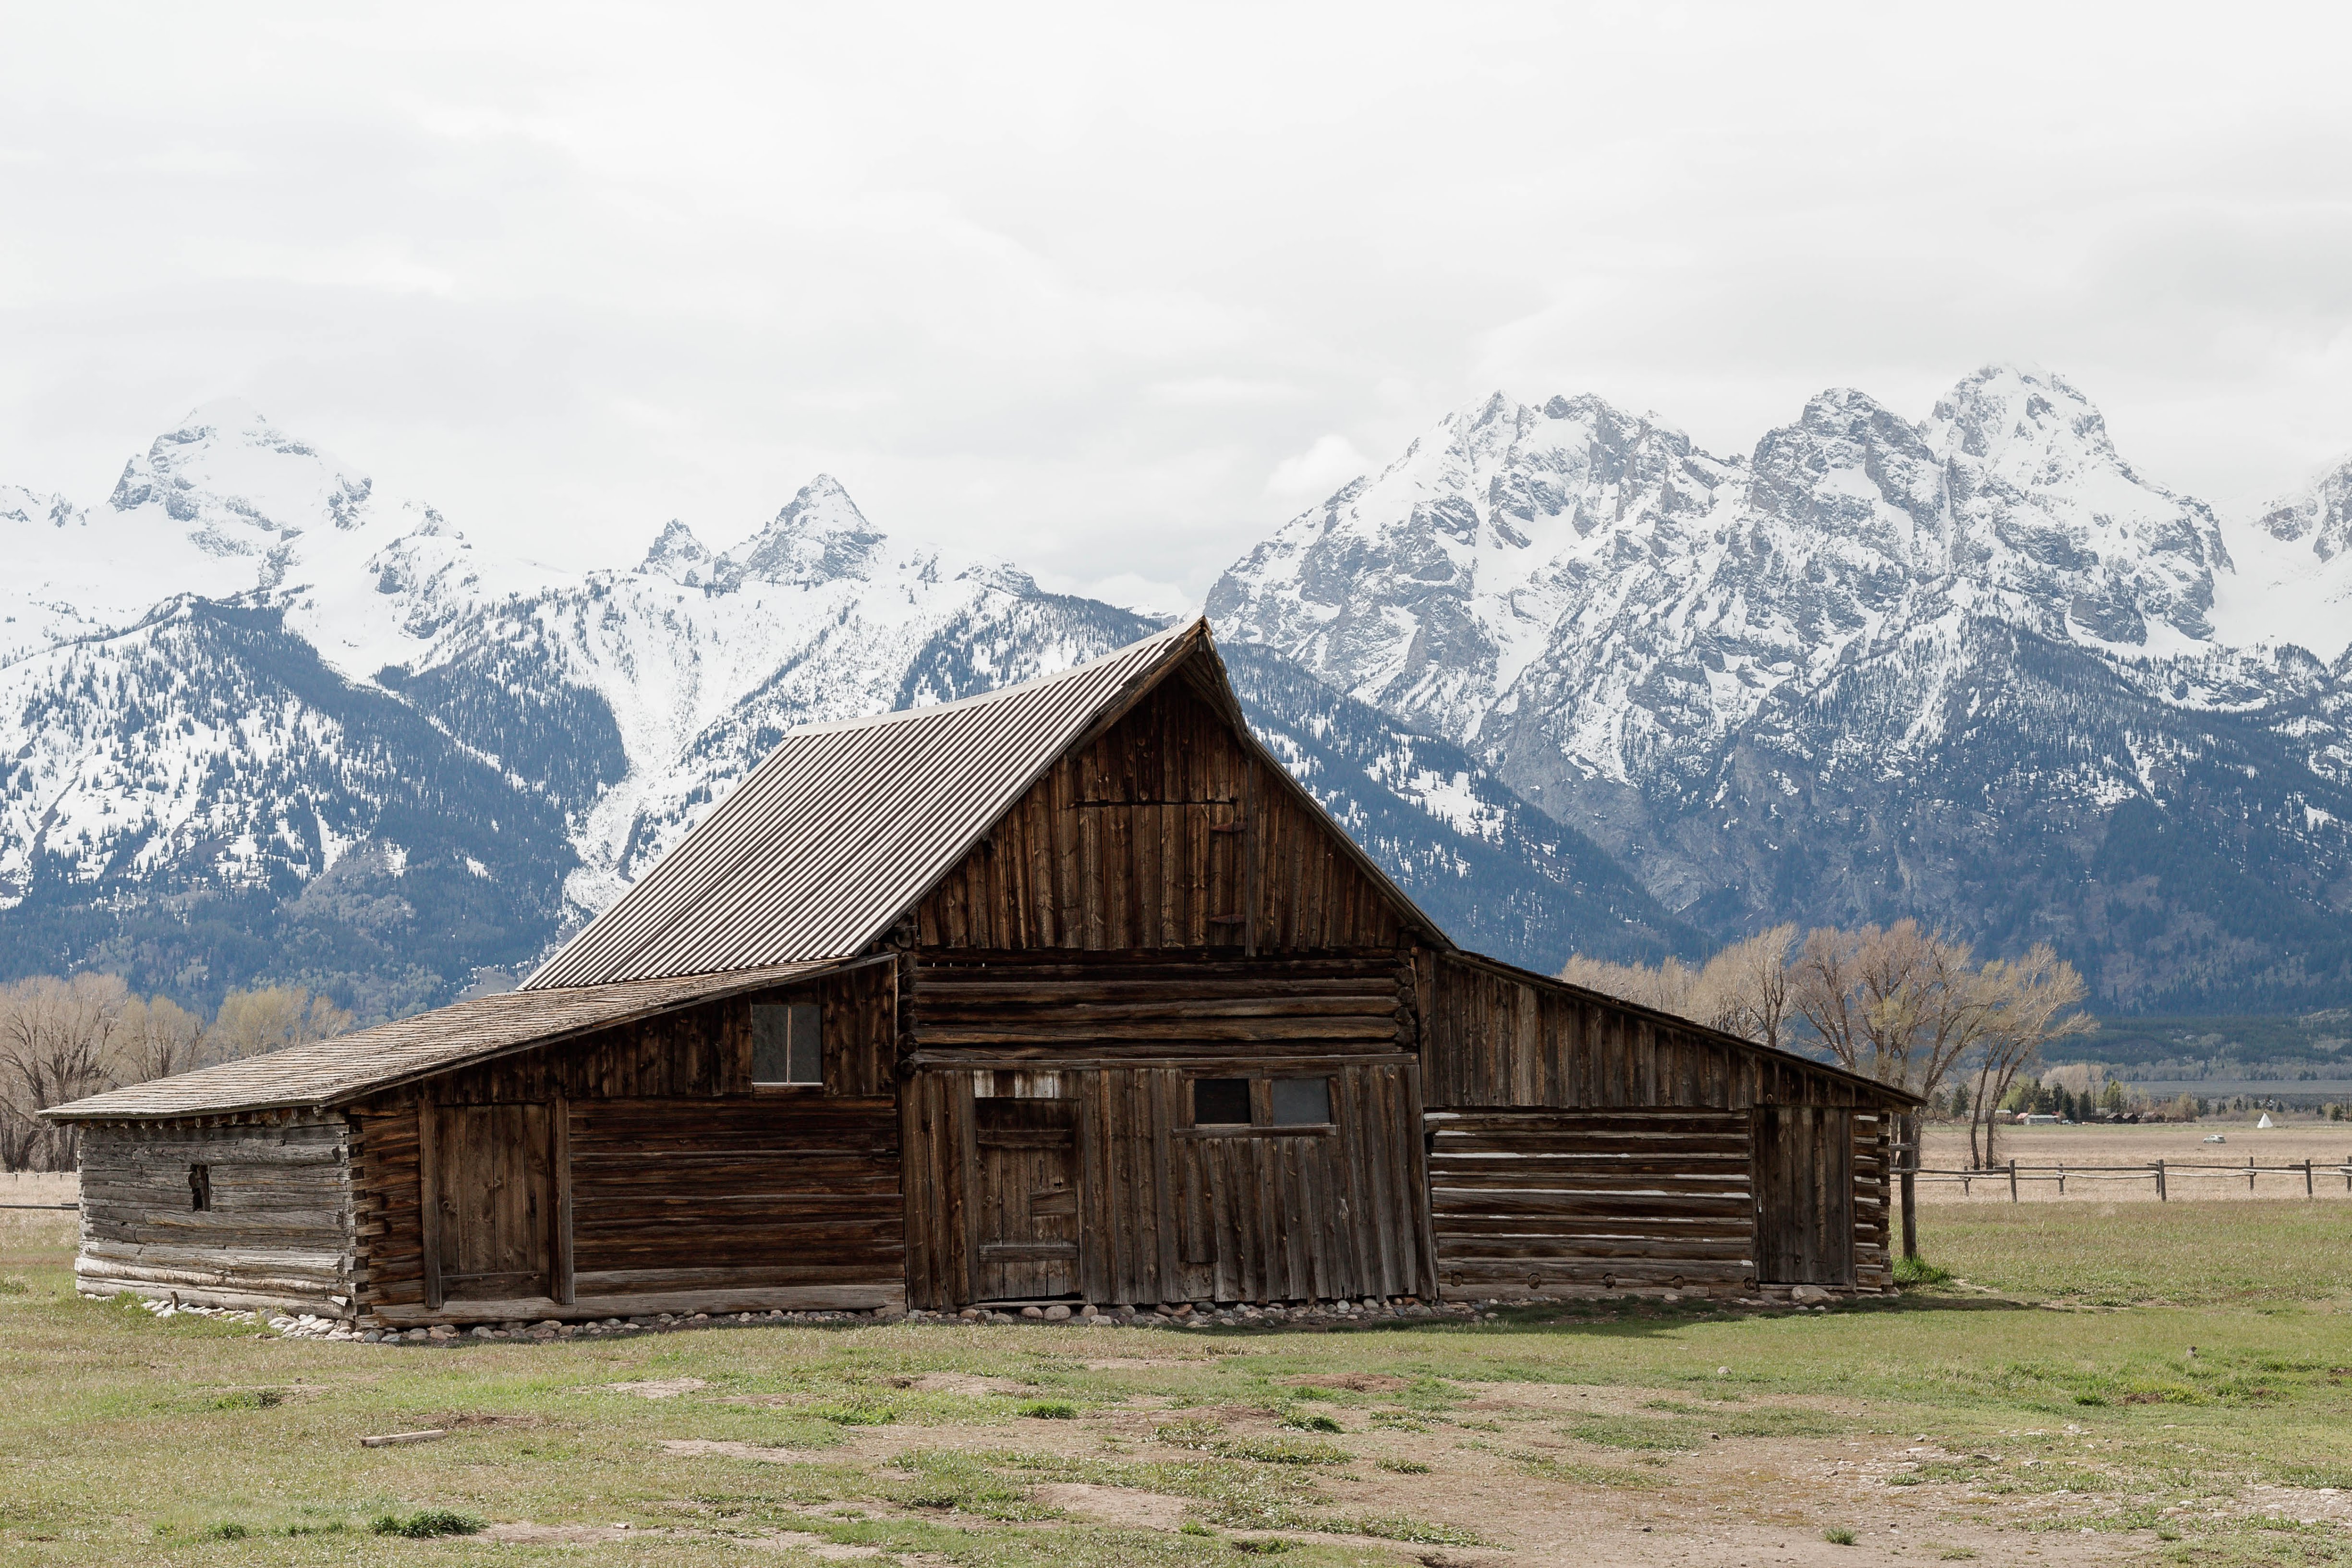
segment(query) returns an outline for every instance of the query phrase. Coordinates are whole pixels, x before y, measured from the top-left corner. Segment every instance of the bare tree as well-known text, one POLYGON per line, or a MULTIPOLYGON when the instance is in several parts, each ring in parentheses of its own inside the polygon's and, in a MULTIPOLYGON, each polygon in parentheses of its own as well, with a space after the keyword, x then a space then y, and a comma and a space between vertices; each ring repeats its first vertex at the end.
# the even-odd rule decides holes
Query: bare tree
POLYGON ((199 1016, 159 994, 142 1002, 135 997, 127 998, 110 1053, 110 1080, 116 1084, 142 1082, 187 1071, 208 1063, 210 1058, 205 1047, 205 1032, 199 1016))
POLYGON ((1853 932, 1824 928, 1810 932, 1793 967, 1790 1001, 1843 1068, 1933 1100, 1952 1068, 1977 1046, 1989 1024, 1993 1002, 1980 973, 1973 967, 1971 948, 1905 920, 1885 928, 1867 926, 1853 932))
POLYGON ((1722 950, 1701 969, 1695 988, 1696 1016, 1717 1028, 1779 1048, 1790 1011, 1791 980, 1789 956, 1796 939, 1796 927, 1784 923, 1722 950))
POLYGON ((316 995, 299 986, 271 986, 226 994, 206 1037, 206 1051, 216 1060, 235 1059, 333 1037, 349 1029, 354 1017, 324 995, 316 995))
POLYGON ((38 1119, 41 1110, 96 1093, 111 1085, 110 1057, 131 998, 120 977, 85 973, 68 980, 49 976, 32 977, 0 989, 0 1163, 11 1168, 71 1169, 76 1144, 69 1130, 38 1119))
POLYGON ((2079 973, 2046 943, 2039 943, 2018 961, 1990 961, 1981 973, 1990 999, 1990 1019, 1981 1037, 1980 1057, 1970 1109, 1970 1158, 1975 1168, 1987 1168, 1996 1160, 1994 1116, 2020 1074, 2051 1041, 2096 1030, 2097 1019, 2075 1009, 2087 992, 2079 973))
POLYGON ((1787 1022, 1790 993, 1788 960, 1796 928, 1784 924, 1724 949, 1696 969, 1672 956, 1654 967, 1572 957, 1559 973, 1561 980, 1778 1047, 1787 1022))

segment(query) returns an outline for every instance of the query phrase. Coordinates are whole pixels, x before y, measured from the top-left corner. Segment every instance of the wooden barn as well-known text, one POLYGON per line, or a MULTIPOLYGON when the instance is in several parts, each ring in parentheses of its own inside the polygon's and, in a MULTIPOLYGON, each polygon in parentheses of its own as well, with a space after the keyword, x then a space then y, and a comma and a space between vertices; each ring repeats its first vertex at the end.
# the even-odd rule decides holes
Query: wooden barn
POLYGON ((1683 1291, 1738 1295, 1804 1283, 1864 1292, 1889 1285, 1887 1173, 1893 1117, 1916 1101, 1883 1085, 1463 952, 1383 874, 1248 731, 1203 622, 1058 676, 956 703, 793 732, 685 840, 518 990, 270 1055, 108 1092, 50 1113, 79 1126, 83 1175, 81 1289, 304 1310, 383 1326, 697 1311, 1091 1301, 1098 1304, 1683 1291))

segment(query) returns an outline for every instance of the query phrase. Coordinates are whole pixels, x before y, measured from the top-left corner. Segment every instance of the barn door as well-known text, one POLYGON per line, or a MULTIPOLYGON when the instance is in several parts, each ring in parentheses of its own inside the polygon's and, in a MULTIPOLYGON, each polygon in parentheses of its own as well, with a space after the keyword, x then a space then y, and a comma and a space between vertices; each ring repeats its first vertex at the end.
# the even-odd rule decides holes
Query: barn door
POLYGON ((556 1295, 555 1108, 544 1102, 424 1106, 419 1166, 425 1184, 428 1306, 449 1300, 501 1300, 556 1295))
POLYGON ((1079 1221, 1076 1101, 984 1097, 973 1102, 978 1177, 973 1198, 978 1207, 975 1294, 982 1300, 1029 1300, 1076 1295, 1080 1290, 1079 1221))
POLYGON ((1853 1251, 1853 1168, 1852 1112, 1837 1108, 1782 1106, 1757 1108, 1753 1112, 1754 1191, 1756 1208, 1755 1255, 1760 1283, 1850 1285, 1855 1280, 1853 1251))

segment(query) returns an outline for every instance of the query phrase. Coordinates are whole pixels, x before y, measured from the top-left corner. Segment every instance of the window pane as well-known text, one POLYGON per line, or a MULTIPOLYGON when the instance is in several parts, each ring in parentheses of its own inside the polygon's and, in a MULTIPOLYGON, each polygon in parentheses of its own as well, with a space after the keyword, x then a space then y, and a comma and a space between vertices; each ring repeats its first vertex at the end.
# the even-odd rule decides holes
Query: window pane
POLYGON ((784 1083, 792 1081, 790 1074, 789 1036, 791 1007, 777 1005, 753 1005, 752 1010, 752 1082, 757 1083, 784 1083))
POLYGON ((1318 1125, 1331 1122, 1330 1078, 1274 1079, 1272 1085, 1272 1121, 1277 1125, 1318 1125))
POLYGON ((1242 1079, 1200 1079, 1193 1081, 1194 1125, 1248 1125, 1251 1121, 1249 1080, 1242 1079))
POLYGON ((794 1005, 790 1009, 790 1081, 798 1084, 819 1085, 824 1080, 822 1041, 822 1010, 817 1005, 794 1005))

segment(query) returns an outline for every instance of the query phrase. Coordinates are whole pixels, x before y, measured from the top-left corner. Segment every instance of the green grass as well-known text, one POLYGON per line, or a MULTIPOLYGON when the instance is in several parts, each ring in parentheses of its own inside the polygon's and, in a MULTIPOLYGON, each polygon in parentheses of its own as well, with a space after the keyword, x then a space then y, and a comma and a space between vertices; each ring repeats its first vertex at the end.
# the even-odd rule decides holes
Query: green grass
POLYGON ((2017 1205, 1924 1205, 1921 1249, 1955 1278, 2032 1297, 2095 1305, 2284 1306, 2352 1297, 2352 1204, 2292 1198, 2168 1204, 2074 1202, 2017 1205))
MULTIPOLYGON (((970 1568, 1217 1564, 1272 1542, 1294 1563, 1399 1568, 1444 1547, 1509 1542, 1455 1479, 1496 1468, 1540 1507, 1574 1510, 1578 1488, 1656 1495, 1721 1442, 1923 1451, 1886 1476, 1887 1500, 1982 1509, 2017 1532, 2091 1529, 2193 1564, 2352 1562, 2343 1531, 2209 1515, 2252 1484, 2352 1488, 2352 1207, 2237 1203, 1927 1209, 1922 1242, 1957 1280, 1831 1314, 1731 1314, 1695 1303, 1506 1310, 1500 1321, 1324 1333, 957 1326, 742 1329, 546 1345, 478 1342, 436 1350, 313 1343, 72 1297, 64 1221, 0 1225, 0 1268, 26 1288, 0 1295, 0 1564, 440 1563, 555 1560, 553 1550, 425 1534, 423 1521, 631 1524, 634 1539, 563 1546, 564 1563, 744 1563, 743 1535, 782 1530, 970 1568), (1056 1482, 1180 1499, 1185 1529, 1106 1524, 1055 1503, 1056 1482), (362 1450, 362 1434, 447 1426, 439 1443, 362 1450), (645 1400, 611 1384, 688 1377, 708 1386, 671 1399, 645 1400), (932 1391, 925 1373, 985 1376, 1011 1393, 932 1391), (753 1458, 666 1449, 685 1438, 744 1445, 753 1458)), ((1806 1528, 1876 1527, 1847 1510, 1806 1528)))

